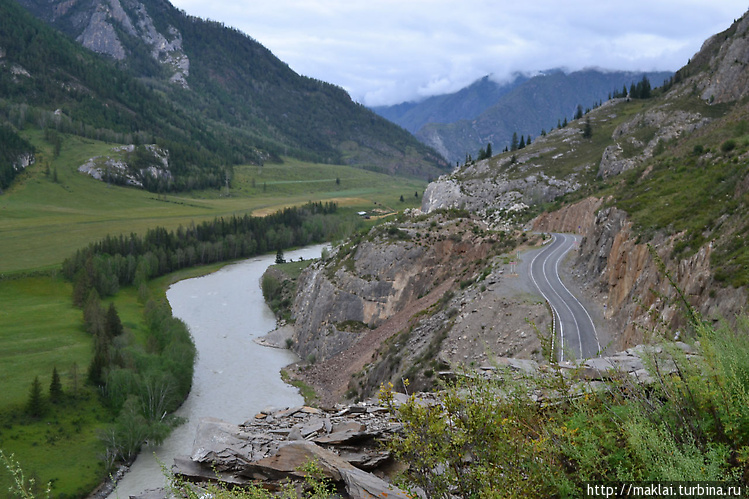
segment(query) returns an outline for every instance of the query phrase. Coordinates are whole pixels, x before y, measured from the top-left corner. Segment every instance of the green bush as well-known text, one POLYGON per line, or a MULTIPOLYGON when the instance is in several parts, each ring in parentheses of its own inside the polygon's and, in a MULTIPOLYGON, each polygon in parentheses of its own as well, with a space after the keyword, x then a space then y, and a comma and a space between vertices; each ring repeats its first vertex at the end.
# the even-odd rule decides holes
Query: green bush
POLYGON ((721 144, 721 150, 722 152, 727 153, 735 149, 737 144, 735 140, 731 139, 727 140, 721 144))
MULTIPOLYGON (((390 444, 395 455, 411 465, 404 479, 407 487, 421 487, 429 497, 556 497, 579 496, 586 481, 634 481, 685 480, 746 482, 749 475, 749 355, 749 318, 741 317, 735 327, 722 326, 716 329, 695 321, 696 356, 688 356, 674 345, 664 345, 658 352, 648 354, 644 360, 654 381, 645 386, 626 374, 613 375, 603 388, 595 388, 581 381, 572 386, 562 374, 513 380, 518 375, 500 371, 490 380, 472 372, 461 373, 454 383, 444 386, 438 405, 426 406, 412 398, 397 411, 404 430, 390 444), (542 399, 534 400, 528 394, 544 394, 542 399)), ((392 400, 389 387, 380 388, 382 401, 392 400)))

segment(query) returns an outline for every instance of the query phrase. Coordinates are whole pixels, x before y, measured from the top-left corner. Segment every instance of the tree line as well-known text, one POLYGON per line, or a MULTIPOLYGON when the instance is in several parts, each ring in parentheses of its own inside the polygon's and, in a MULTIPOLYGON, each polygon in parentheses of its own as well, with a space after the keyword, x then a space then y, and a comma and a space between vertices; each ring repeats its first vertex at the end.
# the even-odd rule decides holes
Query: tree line
POLYGON ((63 262, 63 275, 73 282, 73 302, 79 306, 83 305, 93 288, 101 296, 114 295, 121 286, 133 284, 139 287, 149 279, 188 267, 247 257, 287 248, 323 242, 342 235, 353 222, 339 216, 333 216, 337 211, 337 204, 330 202, 319 202, 284 209, 266 217, 238 216, 219 218, 170 231, 162 227, 149 229, 143 237, 137 234, 109 236, 78 251, 63 262))
POLYGON ((16 133, 11 127, 0 125, 0 193, 9 187, 16 175, 21 171, 18 165, 18 161, 20 157, 26 154, 30 154, 34 152, 34 147, 16 133))

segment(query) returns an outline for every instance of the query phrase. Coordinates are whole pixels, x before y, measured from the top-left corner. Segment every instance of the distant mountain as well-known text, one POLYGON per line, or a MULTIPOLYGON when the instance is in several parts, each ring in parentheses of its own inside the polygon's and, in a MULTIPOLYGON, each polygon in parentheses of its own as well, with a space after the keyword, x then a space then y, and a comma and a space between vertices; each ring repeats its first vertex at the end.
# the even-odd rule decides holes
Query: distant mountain
POLYGON ((485 77, 457 93, 428 99, 420 103, 376 108, 375 111, 414 133, 419 140, 435 149, 452 164, 464 160, 467 154, 476 155, 480 148, 491 142, 495 152, 510 144, 513 134, 537 137, 543 129, 548 131, 566 118, 571 120, 579 104, 585 110, 594 107, 596 103, 607 100, 612 92, 621 90, 641 80, 645 74, 655 87, 671 77, 672 72, 638 72, 604 71, 590 69, 567 74, 560 70, 547 71, 531 78, 519 76, 507 84, 496 83, 489 77, 485 77))
POLYGON ((182 157, 205 155, 200 165, 214 164, 216 169, 243 162, 260 163, 287 155, 314 161, 348 164, 391 173, 415 175, 425 178, 439 174, 447 166, 443 159, 403 130, 351 100, 347 92, 331 84, 298 75, 262 45, 235 29, 187 15, 164 0, 19 0, 18 4, 79 43, 77 49, 18 11, 16 1, 0 0, 0 15, 3 25, 0 38, 5 64, 22 66, 30 75, 28 81, 14 77, 22 83, 10 93, 10 101, 52 112, 61 108, 64 115, 86 126, 122 133, 143 133, 153 142, 168 138, 173 148, 193 150, 182 157), (78 84, 70 86, 92 101, 89 108, 107 107, 106 98, 117 103, 118 123, 103 115, 94 119, 76 111, 80 106, 71 92, 53 91, 69 80, 78 84), (77 59, 90 60, 96 72, 110 73, 111 78, 86 78, 81 72, 87 70, 70 62, 77 59), (43 80, 51 83, 41 92, 27 92, 29 83, 43 80), (94 58, 80 51, 81 46, 104 55, 94 58), (38 40, 31 34, 44 33, 38 40))
POLYGON ((430 97, 418 102, 406 102, 398 105, 373 107, 373 111, 385 118, 398 124, 414 134, 425 125, 429 123, 451 123, 461 120, 469 120, 478 116, 502 97, 529 79, 529 75, 515 74, 511 80, 505 83, 499 83, 492 80, 490 75, 483 77, 472 84, 454 93, 430 97))

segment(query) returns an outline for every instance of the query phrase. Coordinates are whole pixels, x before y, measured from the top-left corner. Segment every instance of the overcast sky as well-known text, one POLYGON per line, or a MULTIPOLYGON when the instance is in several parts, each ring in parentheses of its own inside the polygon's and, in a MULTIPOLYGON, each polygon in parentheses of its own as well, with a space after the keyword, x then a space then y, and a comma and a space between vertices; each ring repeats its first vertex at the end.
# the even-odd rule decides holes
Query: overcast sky
POLYGON ((709 36, 728 28, 734 20, 742 16, 749 6, 748 0, 300 0, 172 0, 174 5, 193 15, 222 22, 238 29, 260 42, 298 73, 339 85, 348 91, 355 100, 369 106, 395 103, 455 91, 488 74, 500 80, 515 71, 529 72, 558 67, 574 70, 589 67, 634 70, 675 70, 683 66, 709 36))

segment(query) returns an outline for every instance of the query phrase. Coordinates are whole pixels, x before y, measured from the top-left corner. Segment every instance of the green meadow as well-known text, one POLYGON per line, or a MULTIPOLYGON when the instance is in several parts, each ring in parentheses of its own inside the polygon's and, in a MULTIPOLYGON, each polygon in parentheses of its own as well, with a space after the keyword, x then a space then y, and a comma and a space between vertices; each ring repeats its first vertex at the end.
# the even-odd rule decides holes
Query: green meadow
MULTIPOLYGON (((94 156, 111 155, 114 145, 78 137, 66 137, 58 158, 40 132, 28 131, 23 135, 37 147, 36 161, 0 197, 0 388, 0 448, 7 454, 13 453, 28 475, 40 484, 53 483, 53 497, 84 497, 107 474, 100 459, 104 448, 96 435, 114 416, 101 404, 97 393, 85 383, 94 341, 84 329, 82 312, 71 304, 72 287, 58 273, 62 261, 78 249, 109 234, 143 233, 156 225, 172 229, 217 217, 248 214, 262 215, 310 201, 336 201, 343 212, 366 211, 379 215, 419 205, 426 181, 392 176, 340 165, 311 164, 290 159, 281 164, 234 166, 229 189, 158 195, 134 188, 111 186, 78 172, 76 168, 94 156), (32 382, 38 375, 45 400, 44 416, 32 419, 25 410, 32 382), (65 395, 57 404, 46 399, 54 367, 59 371, 65 395)), ((145 337, 141 305, 135 288, 123 288, 113 299, 126 330, 137 339, 145 337)), ((176 280, 213 271, 222 264, 186 270, 149 282, 151 294, 163 299, 165 288, 176 280)), ((9 490, 11 476, 0 465, 0 490, 9 490)))
POLYGON ((93 157, 110 154, 114 145, 77 137, 67 137, 59 157, 53 158, 51 146, 45 143, 41 133, 29 133, 28 137, 38 149, 37 160, 0 199, 0 274, 23 272, 57 267, 62 260, 79 248, 108 234, 144 233, 150 227, 161 226, 171 229, 208 219, 235 214, 265 214, 290 205, 304 204, 309 201, 337 201, 340 207, 358 211, 385 207, 396 211, 418 205, 426 184, 423 180, 392 176, 341 165, 310 164, 290 159, 281 164, 235 167, 230 189, 159 195, 132 188, 111 186, 78 172, 77 167, 93 157))

